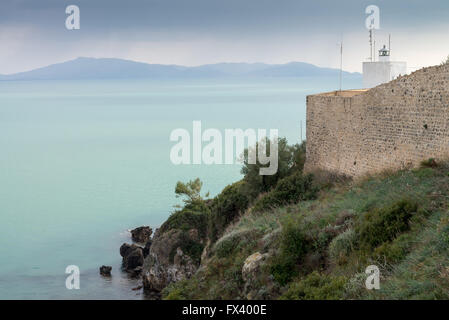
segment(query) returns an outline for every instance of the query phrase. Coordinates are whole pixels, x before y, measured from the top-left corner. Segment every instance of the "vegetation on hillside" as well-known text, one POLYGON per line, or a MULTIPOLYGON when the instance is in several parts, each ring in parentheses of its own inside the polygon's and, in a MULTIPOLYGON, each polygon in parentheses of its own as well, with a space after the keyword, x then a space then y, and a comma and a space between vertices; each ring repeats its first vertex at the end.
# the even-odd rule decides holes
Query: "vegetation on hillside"
POLYGON ((227 187, 213 199, 205 200, 199 196, 201 187, 200 181, 177 189, 188 198, 184 207, 173 214, 163 226, 188 229, 193 225, 200 227, 209 245, 189 250, 198 257, 202 249, 201 266, 192 278, 170 284, 163 292, 164 299, 434 299, 449 298, 449 212, 448 208, 449 180, 449 165, 432 159, 423 162, 421 168, 381 174, 356 182, 341 180, 332 175, 307 175, 302 172, 305 156, 305 145, 288 146, 285 139, 280 139, 280 172, 276 177, 262 178, 257 175, 259 165, 244 163, 242 180, 227 187), (381 274, 381 290, 365 289, 366 267, 373 264, 379 267, 381 274), (248 279, 241 274, 246 258, 257 252, 264 256, 260 267, 248 279))

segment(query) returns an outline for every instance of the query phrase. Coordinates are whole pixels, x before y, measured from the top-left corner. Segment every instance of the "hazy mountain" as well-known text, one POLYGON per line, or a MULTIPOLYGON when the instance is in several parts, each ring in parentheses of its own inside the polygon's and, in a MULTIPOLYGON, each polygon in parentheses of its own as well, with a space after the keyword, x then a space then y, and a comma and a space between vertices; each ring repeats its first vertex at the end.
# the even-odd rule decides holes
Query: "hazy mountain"
MULTIPOLYGON (((272 65, 267 68, 262 69, 253 71, 248 74, 252 76, 263 77, 302 77, 325 76, 335 76, 339 75, 340 71, 339 69, 326 68, 318 67, 314 65, 306 63, 300 62, 292 62, 287 64, 279 65, 272 65)), ((358 73, 351 73, 343 71, 343 75, 348 76, 362 76, 358 73)))
MULTIPOLYGON (((322 68, 306 63, 296 62, 280 65, 272 65, 260 63, 227 63, 211 64, 194 67, 189 67, 174 65, 170 65, 150 64, 119 59, 103 58, 99 59, 95 58, 80 58, 73 60, 48 66, 25 72, 9 75, 0 75, 0 80, 51 80, 86 79, 103 79, 146 78, 153 79, 202 78, 233 77, 294 77, 335 76, 339 74, 339 69, 322 68)), ((344 76, 360 76, 360 73, 352 73, 344 72, 344 76)))
POLYGON ((3 79, 12 80, 39 80, 62 79, 93 79, 116 78, 141 78, 176 77, 188 68, 177 66, 141 63, 132 61, 117 59, 109 59, 79 58, 77 59, 52 65, 25 72, 3 76, 3 79))

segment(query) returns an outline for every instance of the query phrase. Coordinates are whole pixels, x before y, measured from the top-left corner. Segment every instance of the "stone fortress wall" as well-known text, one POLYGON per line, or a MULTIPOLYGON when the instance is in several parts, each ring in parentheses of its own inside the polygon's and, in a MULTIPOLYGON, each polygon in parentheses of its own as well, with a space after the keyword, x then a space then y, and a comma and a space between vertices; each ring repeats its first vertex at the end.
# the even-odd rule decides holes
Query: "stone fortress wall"
POLYGON ((304 171, 309 172, 319 169, 354 177, 375 173, 388 169, 399 169, 417 166, 423 160, 431 158, 440 159, 449 158, 449 64, 421 69, 407 76, 402 76, 392 81, 369 90, 353 90, 312 95, 307 97, 307 158, 304 171))

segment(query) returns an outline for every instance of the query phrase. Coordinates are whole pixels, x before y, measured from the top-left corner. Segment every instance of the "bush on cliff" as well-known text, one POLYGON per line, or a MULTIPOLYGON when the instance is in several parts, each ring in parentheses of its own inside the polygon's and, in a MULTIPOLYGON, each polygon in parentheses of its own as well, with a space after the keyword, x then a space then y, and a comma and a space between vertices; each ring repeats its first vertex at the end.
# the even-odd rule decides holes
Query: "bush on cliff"
POLYGON ((415 202, 408 200, 401 200, 390 206, 374 209, 364 215, 361 216, 356 223, 355 228, 355 232, 359 239, 359 245, 361 249, 371 250, 383 244, 392 240, 401 233, 410 230, 409 221, 413 214, 417 211, 418 207, 415 202))
POLYGON ((410 235, 409 235, 411 220, 418 210, 418 206, 415 202, 408 200, 398 200, 392 204, 377 208, 371 208, 373 203, 367 203, 366 208, 368 212, 360 214, 354 221, 354 227, 349 228, 344 232, 336 236, 329 244, 328 251, 329 260, 332 265, 343 265, 355 259, 361 262, 376 261, 392 263, 396 263, 403 259, 407 254, 410 243, 410 235))
POLYGON ((244 181, 246 182, 245 191, 253 200, 257 195, 263 192, 267 192, 276 185, 279 180, 298 171, 302 171, 305 160, 305 143, 289 146, 287 142, 286 138, 276 138, 278 143, 278 171, 273 175, 260 175, 260 168, 270 166, 268 165, 264 165, 257 161, 256 164, 250 164, 248 157, 250 151, 256 152, 259 148, 263 148, 270 145, 270 140, 259 142, 253 147, 244 150, 243 159, 243 165, 241 172, 244 176, 244 181))
POLYGON ((281 300, 338 300, 343 298, 345 290, 346 278, 341 276, 320 275, 316 270, 301 280, 291 283, 287 292, 280 297, 281 300))
POLYGON ((178 210, 171 214, 168 219, 164 222, 160 228, 160 232, 165 232, 171 229, 179 229, 184 231, 188 231, 192 229, 197 229, 200 237, 203 238, 207 236, 207 231, 208 219, 210 212, 209 207, 203 202, 198 202, 194 203, 188 204, 180 210, 178 210))
POLYGON ((260 198, 255 204, 253 209, 255 212, 259 212, 272 209, 280 206, 298 202, 304 200, 310 200, 315 198, 318 190, 313 185, 313 175, 304 175, 299 171, 294 174, 280 180, 274 189, 260 198))
POLYGON ((286 284, 299 274, 298 265, 306 254, 310 246, 302 229, 300 224, 296 221, 290 218, 283 223, 280 239, 280 246, 278 254, 275 256, 271 265, 271 273, 276 281, 282 285, 286 284))
POLYGON ((222 234, 227 226, 232 222, 242 213, 246 210, 249 204, 249 199, 243 191, 245 183, 243 180, 226 187, 213 201, 211 207, 211 212, 209 220, 209 239, 213 242, 222 234))
POLYGON ((257 240, 261 236, 259 231, 253 230, 244 230, 246 231, 236 232, 229 234, 225 237, 220 238, 220 240, 215 244, 213 248, 213 252, 218 258, 222 258, 231 257, 237 252, 249 247, 253 247, 257 246, 257 240))

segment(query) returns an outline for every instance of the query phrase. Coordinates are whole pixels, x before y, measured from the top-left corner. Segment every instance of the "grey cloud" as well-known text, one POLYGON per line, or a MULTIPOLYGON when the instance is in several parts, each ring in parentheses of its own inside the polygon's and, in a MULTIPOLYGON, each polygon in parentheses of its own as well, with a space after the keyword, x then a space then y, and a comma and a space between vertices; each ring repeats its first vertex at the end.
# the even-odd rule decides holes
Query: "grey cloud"
MULTIPOLYGON (((2 68, 5 63, 8 73, 13 65, 20 65, 19 58, 28 57, 27 65, 21 64, 23 68, 66 59, 74 54, 90 55, 92 45, 112 43, 110 51, 106 45, 103 50, 94 48, 99 55, 120 57, 124 52, 113 51, 119 43, 135 51, 139 46, 133 45, 139 42, 160 44, 161 49, 166 42, 171 44, 171 50, 176 50, 178 43, 183 42, 183 48, 188 50, 189 43, 201 41, 207 51, 207 41, 213 41, 225 44, 239 41, 252 48, 264 47, 260 44, 272 44, 278 53, 285 47, 292 47, 292 43, 300 42, 300 47, 306 47, 312 44, 317 45, 316 50, 327 50, 345 34, 358 34, 359 39, 365 39, 364 22, 365 18, 364 9, 371 4, 379 5, 381 12, 381 26, 383 30, 395 34, 420 31, 432 34, 446 29, 449 24, 449 0, 312 0, 159 0, 0 0, 0 39, 14 39, 15 43, 12 47, 22 51, 15 54, 9 50, 7 62, 0 62, 0 72, 6 72, 2 68), (65 7, 72 4, 78 5, 81 10, 81 29, 74 32, 65 30, 65 7), (27 36, 16 37, 12 34, 5 36, 5 32, 13 32, 21 28, 27 29, 27 36)), ((163 56, 151 55, 155 60, 164 61, 163 56)), ((363 42, 358 45, 364 50, 367 44, 363 42)), ((197 54, 199 48, 192 48, 192 54, 197 54)), ((299 51, 296 59, 305 59, 299 51)), ((329 65, 329 61, 321 61, 321 65, 329 65)), ((228 46, 228 50, 236 50, 235 46, 228 46)), ((181 65, 190 61, 175 61, 181 65)), ((240 49, 243 57, 245 54, 244 49, 240 49)))
POLYGON ((379 0, 317 0, 311 1, 289 0, 132 0, 125 1, 106 0, 2 0, 0 6, 0 24, 30 24, 53 33, 61 26, 61 20, 64 20, 64 8, 71 3, 81 7, 83 27, 93 34, 131 30, 139 34, 148 30, 161 31, 170 31, 215 32, 222 34, 269 32, 322 32, 345 31, 363 24, 364 16, 363 10, 369 3, 381 6, 383 20, 389 26, 414 25, 425 26, 436 23, 441 18, 447 18, 449 13, 449 4, 447 0, 422 1, 418 0, 383 1, 379 0))

